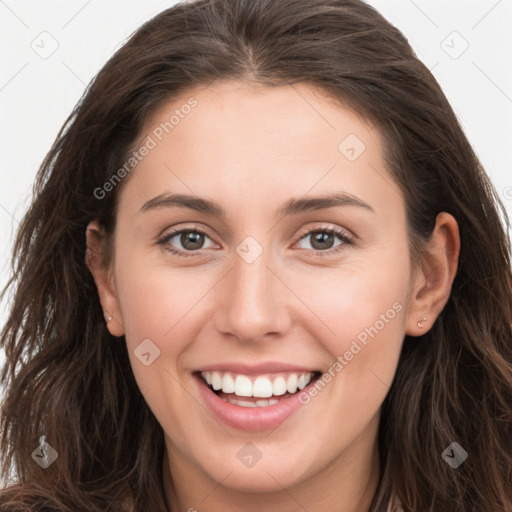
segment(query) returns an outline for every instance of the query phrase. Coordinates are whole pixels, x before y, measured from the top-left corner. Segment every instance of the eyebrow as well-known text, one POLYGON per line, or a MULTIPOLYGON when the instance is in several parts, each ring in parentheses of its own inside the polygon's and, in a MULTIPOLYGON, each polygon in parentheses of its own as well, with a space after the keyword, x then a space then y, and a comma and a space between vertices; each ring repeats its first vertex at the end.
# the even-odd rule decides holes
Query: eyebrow
MULTIPOLYGON (((369 205, 354 195, 344 192, 334 193, 336 194, 305 198, 293 198, 287 201, 275 214, 282 216, 292 215, 308 211, 313 211, 340 206, 355 206, 375 213, 375 210, 369 205)), ((225 218, 226 214, 221 205, 213 201, 195 196, 183 194, 160 194, 144 203, 140 210, 141 213, 164 207, 182 207, 192 209, 201 213, 214 215, 221 218, 225 218)))

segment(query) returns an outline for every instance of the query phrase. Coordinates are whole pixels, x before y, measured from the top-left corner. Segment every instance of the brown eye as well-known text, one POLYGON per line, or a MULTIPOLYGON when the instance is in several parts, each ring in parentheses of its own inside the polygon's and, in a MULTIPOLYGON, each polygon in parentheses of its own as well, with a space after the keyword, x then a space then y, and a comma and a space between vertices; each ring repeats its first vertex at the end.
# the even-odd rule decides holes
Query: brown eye
POLYGON ((206 233, 196 228, 194 229, 185 229, 177 230, 163 237, 158 243, 171 253, 182 256, 195 256, 194 251, 202 250, 203 249, 214 246, 214 244, 206 233), (208 240, 211 245, 204 245, 208 240))
POLYGON ((315 232, 310 235, 311 237, 311 244, 314 250, 318 250, 329 249, 333 247, 334 241, 334 236, 332 233, 324 232, 315 232))
POLYGON ((205 235, 196 231, 182 231, 179 240, 183 247, 188 250, 196 250, 201 249, 204 242, 205 235))
POLYGON ((352 245, 352 240, 343 232, 331 229, 318 229, 310 231, 305 235, 300 238, 300 242, 310 240, 309 245, 311 247, 301 247, 304 249, 309 249, 321 252, 328 252, 333 249, 336 250, 339 246, 352 245), (336 239, 338 239, 339 243, 336 243, 336 239))

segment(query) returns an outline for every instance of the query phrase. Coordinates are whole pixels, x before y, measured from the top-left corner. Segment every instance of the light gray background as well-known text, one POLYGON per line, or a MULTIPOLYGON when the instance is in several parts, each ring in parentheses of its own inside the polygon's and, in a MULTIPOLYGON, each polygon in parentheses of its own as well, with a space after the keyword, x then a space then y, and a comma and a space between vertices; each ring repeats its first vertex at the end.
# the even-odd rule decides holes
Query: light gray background
MULTIPOLYGON (((8 261, 14 233, 29 201, 33 180, 38 167, 60 128, 89 82, 114 51, 145 21, 176 2, 168 0, 44 0, 0 0, 0 287, 5 284, 8 274, 8 261)), ((512 216, 512 181, 510 148, 512 141, 512 39, 510 35, 512 24, 512 0, 369 0, 384 16, 404 33, 420 58, 434 73, 459 117, 469 138, 512 216)), ((0 306, 0 326, 4 326, 8 305, 4 301, 0 306)))

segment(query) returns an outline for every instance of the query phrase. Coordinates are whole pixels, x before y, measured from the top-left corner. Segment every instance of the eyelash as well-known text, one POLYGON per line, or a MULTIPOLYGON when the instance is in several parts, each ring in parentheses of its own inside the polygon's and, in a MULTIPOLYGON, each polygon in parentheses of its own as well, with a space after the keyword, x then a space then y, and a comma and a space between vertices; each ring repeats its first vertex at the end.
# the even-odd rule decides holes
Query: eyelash
MULTIPOLYGON (((315 233, 326 233, 338 236, 343 243, 342 243, 335 247, 324 251, 316 250, 308 250, 315 255, 336 254, 344 250, 348 246, 352 246, 355 244, 353 238, 344 231, 336 228, 315 228, 306 232, 297 239, 300 240, 315 233)), ((166 244, 175 236, 184 232, 189 232, 200 233, 206 236, 209 236, 205 231, 197 227, 191 228, 184 228, 173 231, 157 241, 157 244, 161 245, 165 250, 179 257, 186 258, 196 256, 200 250, 196 251, 184 251, 173 249, 166 244)))

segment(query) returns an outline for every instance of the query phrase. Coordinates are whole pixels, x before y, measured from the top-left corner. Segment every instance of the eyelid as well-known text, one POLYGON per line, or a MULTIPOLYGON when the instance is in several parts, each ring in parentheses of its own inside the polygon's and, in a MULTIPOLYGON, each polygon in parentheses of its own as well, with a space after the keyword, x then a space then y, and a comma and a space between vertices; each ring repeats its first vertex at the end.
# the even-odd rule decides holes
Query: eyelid
MULTIPOLYGON (((325 250, 313 250, 315 249, 305 250, 316 255, 328 256, 340 252, 346 245, 354 245, 357 237, 348 230, 339 226, 326 224, 321 222, 318 225, 306 227, 300 231, 293 245, 307 236, 317 232, 329 232, 339 237, 342 243, 335 247, 325 250)), ((214 241, 212 237, 209 235, 208 231, 198 225, 194 225, 176 228, 163 235, 158 235, 156 243, 160 245, 166 250, 175 255, 185 257, 192 257, 200 254, 206 249, 198 249, 194 251, 185 251, 178 249, 172 249, 165 247, 167 242, 175 236, 187 231, 200 233, 214 241)), ((162 233, 166 233, 164 229, 162 233)))
POLYGON ((321 222, 317 225, 313 227, 309 226, 299 233, 298 237, 299 241, 303 236, 319 231, 331 231, 339 234, 352 241, 355 241, 356 237, 352 232, 343 227, 323 222, 321 222))
POLYGON ((171 228, 169 232, 169 227, 167 227, 161 231, 159 233, 155 238, 158 240, 180 233, 182 231, 197 231, 204 234, 209 236, 207 230, 199 225, 193 224, 189 226, 185 225, 184 227, 171 228))
MULTIPOLYGON (((168 241, 183 232, 197 232, 203 234, 215 243, 216 243, 213 238, 208 232, 207 230, 197 225, 187 226, 183 227, 175 228, 170 231, 166 233, 164 229, 162 233, 156 237, 156 243, 165 246, 168 241)), ((191 256, 193 256, 200 252, 205 249, 199 249, 195 251, 184 251, 177 249, 173 251, 168 248, 169 252, 182 253, 186 253, 191 256)))

